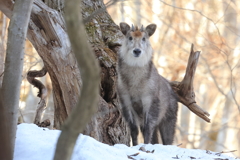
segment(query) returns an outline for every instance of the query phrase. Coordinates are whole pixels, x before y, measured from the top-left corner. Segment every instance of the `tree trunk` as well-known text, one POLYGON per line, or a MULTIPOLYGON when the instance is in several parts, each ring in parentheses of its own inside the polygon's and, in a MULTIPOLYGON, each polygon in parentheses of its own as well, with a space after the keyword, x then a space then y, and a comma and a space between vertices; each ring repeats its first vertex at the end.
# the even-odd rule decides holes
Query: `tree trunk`
POLYGON ((86 30, 88 34, 89 42, 91 43, 101 67, 101 72, 100 99, 97 114, 93 117, 91 122, 88 125, 83 133, 90 135, 101 142, 113 145, 117 143, 121 143, 129 145, 130 141, 130 135, 125 122, 122 117, 121 113, 118 106, 119 106, 116 95, 116 75, 117 77, 116 69, 117 55, 119 51, 122 34, 120 31, 118 26, 114 23, 109 15, 104 8, 106 7, 101 0, 95 1, 88 1, 84 0, 82 4, 82 15, 85 20, 89 17, 87 16, 97 13, 101 8, 102 12, 92 17, 89 22, 85 23, 86 30))
POLYGON ((7 22, 6 18, 7 19, 5 15, 3 13, 1 14, 2 20, 2 28, 1 32, 2 32, 1 36, 0 51, 0 89, 2 85, 2 83, 4 68, 5 52, 4 41, 5 43, 5 38, 6 28, 7 22))
POLYGON ((1 140, 0 151, 1 149, 0 155, 0 159, 8 160, 13 159, 13 157, 15 142, 17 123, 17 116, 19 103, 20 91, 20 87, 22 79, 22 75, 24 54, 25 38, 26 40, 27 29, 33 1, 25 0, 20 1, 16 1, 14 6, 13 13, 8 30, 8 35, 6 56, 4 74, 2 85, 0 92, 0 126, 1 130, 0 134, 1 140))
MULTIPOLYGON (((116 67, 117 53, 120 46, 119 42, 122 35, 117 25, 116 26, 106 11, 102 0, 93 1, 85 0, 81 4, 83 18, 86 20, 90 15, 95 14, 85 25, 86 31, 88 35, 88 39, 99 62, 102 70, 101 73, 100 96, 98 111, 86 128, 84 133, 92 136, 102 142, 112 145, 116 143, 120 143, 129 144, 129 139, 130 137, 125 123, 119 110, 118 105, 115 86, 116 84, 116 67)), ((28 34, 28 38, 36 49, 43 60, 45 68, 46 68, 51 78, 53 87, 53 95, 55 112, 54 121, 54 127, 59 129, 77 102, 80 92, 81 85, 82 83, 76 59, 72 52, 62 15, 58 12, 50 8, 40 1, 34 1, 29 27, 28 34)), ((9 16, 11 13, 11 5, 4 0, 0 0, 0 4, 4 5, 9 8, 0 7, 1 10, 9 16)))

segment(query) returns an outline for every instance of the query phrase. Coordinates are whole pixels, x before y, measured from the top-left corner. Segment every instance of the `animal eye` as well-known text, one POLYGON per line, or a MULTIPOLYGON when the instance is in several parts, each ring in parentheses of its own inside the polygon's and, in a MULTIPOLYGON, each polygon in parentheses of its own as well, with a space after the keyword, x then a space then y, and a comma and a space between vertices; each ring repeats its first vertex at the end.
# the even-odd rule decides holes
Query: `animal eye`
POLYGON ((142 40, 145 41, 146 40, 144 36, 142 40))
POLYGON ((129 40, 132 40, 134 38, 130 37, 129 36, 129 40))

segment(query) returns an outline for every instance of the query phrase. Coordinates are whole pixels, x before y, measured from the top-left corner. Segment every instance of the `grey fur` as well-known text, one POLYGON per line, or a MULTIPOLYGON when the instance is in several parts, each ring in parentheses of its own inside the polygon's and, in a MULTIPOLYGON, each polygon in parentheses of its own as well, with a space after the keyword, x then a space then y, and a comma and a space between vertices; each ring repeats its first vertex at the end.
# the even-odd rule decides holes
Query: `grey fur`
POLYGON ((130 26, 126 23, 120 23, 120 28, 122 28, 122 30, 121 30, 124 35, 126 35, 129 30, 130 30, 130 26), (124 29, 124 30, 123 31, 123 29, 124 29))
MULTIPOLYGON (((142 57, 137 57, 131 56, 133 49, 137 47, 133 46, 133 48, 128 39, 128 38, 131 33, 130 27, 125 23, 121 23, 120 27, 123 32, 125 36, 120 53, 118 59, 118 63, 117 68, 118 72, 117 91, 123 114, 130 127, 133 145, 137 145, 138 143, 137 139, 139 126, 144 136, 144 143, 159 143, 157 135, 160 130, 162 141, 164 145, 168 145, 172 144, 174 138, 178 107, 176 98, 175 94, 172 89, 168 82, 165 78, 158 74, 158 72, 152 61, 152 50, 148 38, 155 32, 156 26, 155 24, 148 25, 143 32, 149 35, 147 36, 142 35, 147 39, 142 42, 138 37, 133 37, 131 43, 138 43, 139 48, 143 53, 142 57), (131 58, 131 60, 138 60, 143 57, 145 54, 150 54, 149 59, 147 63, 143 65, 132 63, 126 61, 126 57, 131 58), (144 46, 147 46, 147 51, 144 50, 144 46), (145 44, 139 44, 141 43, 147 43, 145 44)), ((146 63, 144 59, 142 62, 146 63)), ((140 59, 139 64, 142 60, 140 59)))

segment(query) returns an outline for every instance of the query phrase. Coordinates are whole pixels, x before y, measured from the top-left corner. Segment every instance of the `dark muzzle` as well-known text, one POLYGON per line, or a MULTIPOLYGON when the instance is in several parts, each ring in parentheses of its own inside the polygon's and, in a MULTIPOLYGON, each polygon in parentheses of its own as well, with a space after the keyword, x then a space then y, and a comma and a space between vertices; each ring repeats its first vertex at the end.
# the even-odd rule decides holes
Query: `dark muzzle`
POLYGON ((133 52, 134 57, 139 57, 141 53, 141 50, 139 49, 134 49, 133 52))

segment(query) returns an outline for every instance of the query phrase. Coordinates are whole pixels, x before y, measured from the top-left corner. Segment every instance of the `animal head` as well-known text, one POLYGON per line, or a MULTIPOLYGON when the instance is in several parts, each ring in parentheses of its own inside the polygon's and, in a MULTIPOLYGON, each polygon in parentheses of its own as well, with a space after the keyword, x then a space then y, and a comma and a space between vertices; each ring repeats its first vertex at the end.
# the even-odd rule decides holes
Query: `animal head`
POLYGON ((145 29, 143 26, 139 29, 138 28, 133 26, 130 29, 130 27, 127 23, 123 22, 120 25, 121 32, 125 35, 125 37, 123 41, 121 49, 120 56, 124 61, 126 63, 131 66, 137 66, 141 67, 145 65, 151 60, 152 56, 152 48, 149 41, 149 37, 153 35, 156 29, 156 24, 152 24, 148 25, 145 29))

